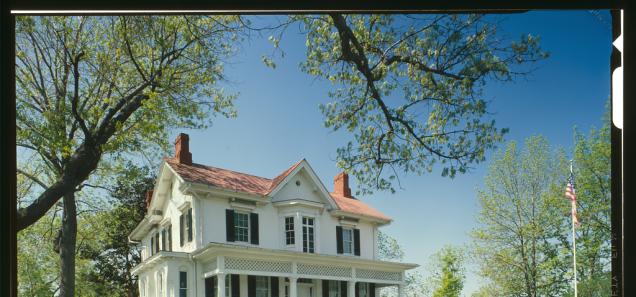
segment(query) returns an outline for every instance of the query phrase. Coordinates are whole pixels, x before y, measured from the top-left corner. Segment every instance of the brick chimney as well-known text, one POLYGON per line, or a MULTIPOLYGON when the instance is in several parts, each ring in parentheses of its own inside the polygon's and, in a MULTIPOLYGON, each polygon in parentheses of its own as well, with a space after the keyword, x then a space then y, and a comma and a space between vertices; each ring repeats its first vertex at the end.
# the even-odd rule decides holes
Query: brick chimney
POLYGON ((189 165, 192 165, 192 155, 189 150, 189 138, 188 134, 180 133, 177 137, 175 141, 175 157, 178 163, 189 165))
POLYGON ((349 186, 349 181, 348 174, 344 172, 342 172, 334 177, 334 193, 337 194, 344 196, 344 197, 353 198, 351 195, 351 190, 349 186))
POLYGON ((149 206, 152 199, 153 194, 153 190, 149 190, 151 191, 147 191, 146 196, 145 203, 146 201, 146 208, 147 210, 149 206))

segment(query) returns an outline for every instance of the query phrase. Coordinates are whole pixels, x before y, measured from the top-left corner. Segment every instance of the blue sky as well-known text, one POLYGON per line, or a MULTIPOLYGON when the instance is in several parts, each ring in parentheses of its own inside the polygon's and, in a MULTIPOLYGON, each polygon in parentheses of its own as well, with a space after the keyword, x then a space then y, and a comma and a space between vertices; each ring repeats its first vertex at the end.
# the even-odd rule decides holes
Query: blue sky
MULTIPOLYGON (((298 66, 305 58, 305 37, 292 26, 280 43, 286 54, 284 59, 276 59, 277 69, 266 68, 261 61, 262 54, 271 54, 272 46, 267 40, 268 35, 253 37, 226 69, 230 82, 221 83, 226 91, 239 93, 236 105, 239 116, 235 119, 218 118, 209 129, 194 131, 174 131, 190 133, 193 162, 245 172, 266 177, 273 177, 304 157, 331 190, 332 179, 339 171, 334 162, 336 149, 347 142, 351 135, 343 131, 333 132, 323 126, 323 117, 317 105, 330 101, 326 93, 334 88, 329 82, 318 80, 301 72, 298 66)), ((537 64, 538 69, 527 79, 505 84, 494 82, 486 87, 485 96, 491 100, 490 108, 499 127, 507 127, 511 130, 505 139, 521 142, 528 136, 541 133, 554 145, 571 148, 573 141, 573 126, 585 132, 592 126, 600 126, 600 119, 609 94, 609 60, 611 48, 610 14, 606 11, 599 12, 600 19, 589 11, 534 11, 529 13, 496 16, 505 19, 498 31, 512 38, 528 33, 541 36, 541 46, 551 54, 550 58, 537 64)), ((425 265, 435 251, 448 244, 461 245, 469 242, 468 233, 473 226, 478 208, 476 190, 481 186, 489 159, 471 172, 452 179, 440 177, 439 171, 423 176, 401 176, 402 189, 393 194, 382 192, 360 198, 394 218, 394 222, 383 230, 398 240, 406 254, 405 261, 425 265)), ((468 296, 479 287, 479 279, 470 272, 465 285, 464 295, 468 296)), ((265 16, 258 19, 267 22, 269 17, 265 16)), ((357 185, 353 179, 352 189, 357 185)))

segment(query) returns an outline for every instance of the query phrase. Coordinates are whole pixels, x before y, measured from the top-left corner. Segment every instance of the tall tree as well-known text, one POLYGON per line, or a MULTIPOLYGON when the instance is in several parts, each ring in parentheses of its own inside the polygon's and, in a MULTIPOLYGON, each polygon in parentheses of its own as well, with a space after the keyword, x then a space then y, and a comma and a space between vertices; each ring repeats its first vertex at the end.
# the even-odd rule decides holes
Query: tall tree
POLYGON ((485 178, 485 188, 478 193, 481 208, 477 218, 478 226, 472 233, 474 240, 474 252, 480 268, 480 274, 495 286, 503 296, 562 296, 570 285, 567 275, 569 266, 567 243, 569 232, 568 202, 564 197, 564 187, 568 165, 562 152, 554 151, 542 136, 534 136, 527 138, 523 149, 519 150, 515 142, 511 142, 506 149, 496 154, 485 178))
POLYGON ((237 27, 232 26, 237 18, 232 16, 207 16, 35 17, 22 16, 16 19, 16 49, 17 145, 24 155, 29 155, 36 172, 18 169, 18 173, 35 181, 40 190, 31 192, 31 201, 23 200, 26 205, 17 210, 17 229, 22 230, 44 216, 51 207, 63 197, 63 218, 58 244, 62 261, 60 296, 73 296, 77 221, 75 194, 92 174, 107 168, 104 159, 119 160, 134 152, 144 153, 153 147, 167 148, 167 134, 170 128, 178 127, 195 128, 205 127, 213 115, 233 116, 232 102, 233 96, 226 96, 215 84, 222 78, 223 66, 222 59, 233 53, 232 43, 237 37, 237 27))
POLYGON ((435 269, 433 276, 433 281, 434 289, 431 297, 459 297, 462 291, 465 278, 463 250, 450 246, 446 246, 434 255, 435 261, 434 265, 435 269))
POLYGON ((336 130, 343 128, 354 134, 354 140, 337 150, 337 165, 355 176, 364 194, 376 189, 394 191, 394 183, 400 172, 421 174, 432 171, 436 163, 441 163, 441 173, 452 177, 458 172, 462 173, 485 159, 485 152, 500 142, 507 129, 499 129, 490 117, 487 99, 482 95, 483 88, 489 80, 511 81, 530 72, 528 64, 548 56, 539 48, 539 39, 531 35, 524 35, 517 42, 507 41, 496 33, 497 26, 482 15, 352 15, 331 14, 312 16, 293 16, 294 20, 302 21, 307 31, 307 60, 300 66, 306 73, 331 81, 338 88, 328 94, 333 102, 321 106, 326 127, 336 130))

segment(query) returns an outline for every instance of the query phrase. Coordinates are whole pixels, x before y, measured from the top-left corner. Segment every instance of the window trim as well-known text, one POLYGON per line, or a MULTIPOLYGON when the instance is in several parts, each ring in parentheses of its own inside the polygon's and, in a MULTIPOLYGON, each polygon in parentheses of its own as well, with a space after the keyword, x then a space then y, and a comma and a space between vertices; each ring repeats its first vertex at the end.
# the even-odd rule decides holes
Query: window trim
POLYGON ((249 212, 237 211, 235 209, 233 217, 234 223, 234 242, 236 242, 246 244, 251 244, 251 227, 250 222, 251 224, 250 214, 249 212), (239 229, 246 229, 247 231, 245 240, 240 240, 238 235, 239 235, 237 231, 239 229), (238 218, 239 215, 243 215, 246 216, 246 226, 240 226, 237 224, 239 219, 238 218))

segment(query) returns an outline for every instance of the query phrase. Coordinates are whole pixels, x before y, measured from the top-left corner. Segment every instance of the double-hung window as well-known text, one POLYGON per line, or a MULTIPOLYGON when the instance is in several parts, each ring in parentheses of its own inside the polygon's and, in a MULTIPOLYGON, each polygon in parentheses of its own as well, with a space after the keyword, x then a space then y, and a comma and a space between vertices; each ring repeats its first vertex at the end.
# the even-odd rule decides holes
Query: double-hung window
POLYGON ((180 246, 183 246, 185 242, 191 242, 193 237, 192 220, 192 208, 188 208, 186 211, 181 214, 180 219, 180 246))
POLYGON ((187 272, 185 271, 180 271, 179 278, 179 297, 187 297, 187 272))
POLYGON ((303 252, 311 253, 315 253, 315 242, 314 227, 315 219, 310 217, 302 217, 303 243, 303 252))
POLYGON ((339 297, 340 295, 340 285, 339 281, 333 280, 329 280, 328 283, 328 297, 339 297))
POLYGON ((234 215, 235 240, 241 242, 249 242, 249 214, 247 213, 236 212, 234 215))
POLYGON ((354 230, 350 229, 343 228, 343 253, 346 254, 353 254, 354 252, 354 240, 353 231, 354 230))
POLYGON ((294 218, 295 217, 291 216, 289 217, 285 217, 285 241, 287 246, 290 246, 295 244, 295 233, 294 222, 294 218))
POLYGON ((359 282, 358 285, 358 297, 369 297, 369 283, 363 282, 359 282))
POLYGON ((269 297, 269 288, 270 282, 268 277, 264 276, 256 276, 255 282, 256 286, 255 290, 256 296, 254 297, 269 297))

